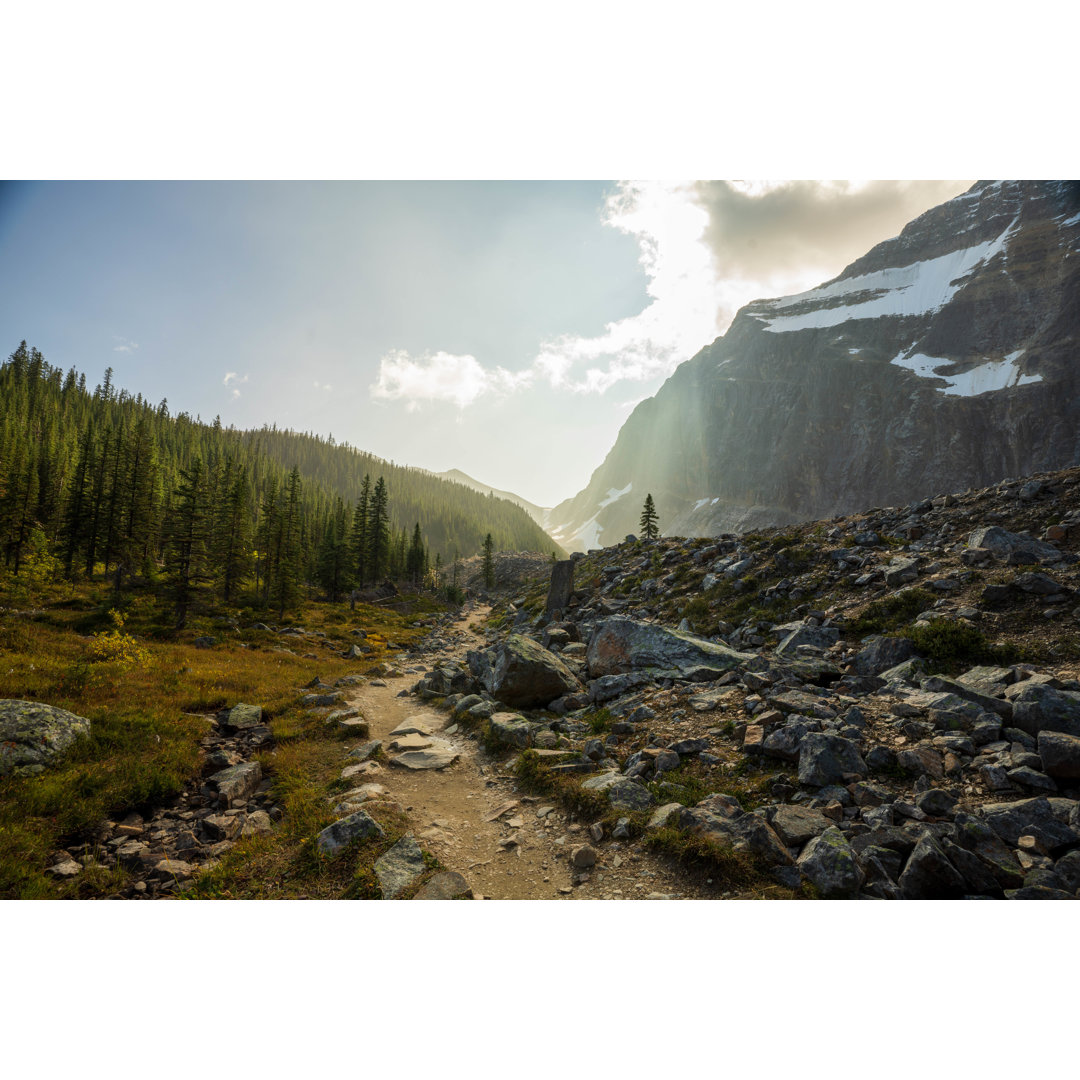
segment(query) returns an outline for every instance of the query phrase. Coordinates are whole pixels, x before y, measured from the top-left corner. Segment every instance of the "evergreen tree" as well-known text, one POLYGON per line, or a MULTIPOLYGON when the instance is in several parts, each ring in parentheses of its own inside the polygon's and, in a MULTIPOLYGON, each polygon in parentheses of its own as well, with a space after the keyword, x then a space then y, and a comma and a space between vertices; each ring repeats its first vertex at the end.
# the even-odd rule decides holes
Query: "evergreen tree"
POLYGON ((325 589, 331 602, 336 602, 347 586, 348 576, 349 552, 348 513, 342 499, 338 496, 331 514, 327 517, 319 547, 317 562, 317 572, 319 584, 325 589))
POLYGON ((367 523, 371 492, 370 474, 364 474, 360 494, 354 509, 351 538, 351 552, 353 563, 353 578, 356 585, 362 588, 366 580, 368 541, 367 523))
POLYGON ((423 577, 425 558, 425 549, 419 521, 414 526, 411 542, 408 550, 406 566, 406 574, 410 582, 415 586, 420 586, 423 577))
POLYGON ((368 511, 367 532, 367 556, 370 569, 370 579, 377 583, 380 575, 385 573, 387 569, 390 541, 388 502, 388 496, 384 478, 380 476, 374 487, 368 511))
POLYGON ((209 578, 208 555, 209 512, 206 470, 200 457, 196 457, 189 469, 180 471, 180 482, 175 491, 176 498, 172 516, 167 525, 166 569, 167 594, 174 607, 177 629, 184 629, 191 608, 200 597, 209 578))
POLYGON ((489 590, 493 589, 495 585, 495 571, 493 555, 494 545, 492 535, 489 531, 485 538, 483 546, 483 576, 485 587, 489 590))
POLYGON ((219 501, 214 531, 213 548, 216 577, 225 605, 233 600, 242 583, 249 578, 252 564, 250 498, 246 467, 237 465, 230 458, 226 460, 222 484, 222 496, 219 501))
POLYGON ((289 476, 284 494, 277 533, 274 539, 275 557, 269 587, 271 602, 278 612, 278 619, 283 621, 286 608, 295 607, 300 598, 301 573, 302 568, 301 525, 300 515, 302 482, 298 468, 294 466, 289 476))
POLYGON ((640 531, 645 539, 655 539, 659 536, 658 523, 658 518, 651 493, 648 493, 646 498, 640 520, 640 531))

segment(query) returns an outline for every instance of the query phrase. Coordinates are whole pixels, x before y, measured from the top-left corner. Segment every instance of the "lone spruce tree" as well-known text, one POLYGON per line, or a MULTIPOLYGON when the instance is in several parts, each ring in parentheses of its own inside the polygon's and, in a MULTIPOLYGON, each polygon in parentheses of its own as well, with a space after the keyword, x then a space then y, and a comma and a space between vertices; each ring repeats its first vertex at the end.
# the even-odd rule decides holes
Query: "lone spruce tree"
POLYGON ((646 498, 640 520, 640 530, 644 539, 655 539, 659 536, 658 520, 652 496, 650 492, 646 498))
POLYGON ((494 546, 492 534, 488 532, 483 545, 483 574, 484 584, 487 589, 493 589, 495 585, 495 573, 493 557, 493 550, 494 546))

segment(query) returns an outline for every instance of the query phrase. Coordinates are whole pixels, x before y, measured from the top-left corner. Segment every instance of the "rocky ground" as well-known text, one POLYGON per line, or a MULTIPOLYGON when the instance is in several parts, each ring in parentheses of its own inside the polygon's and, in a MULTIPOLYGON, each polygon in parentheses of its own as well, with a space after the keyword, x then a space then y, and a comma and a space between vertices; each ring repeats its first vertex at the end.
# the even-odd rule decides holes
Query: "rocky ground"
MULTIPOLYGON (((328 857, 381 829, 369 811, 385 805, 408 817, 411 829, 374 865, 380 895, 428 898, 710 898, 745 897, 1066 899, 1080 891, 1080 470, 1068 470, 842 519, 704 540, 627 541, 559 565, 534 554, 506 560, 494 606, 430 619, 428 637, 368 674, 298 689, 301 705, 342 730, 342 774, 329 795, 337 821, 315 840, 328 857)), ((124 897, 166 897, 186 890, 244 837, 269 833, 282 816, 260 764, 273 747, 261 707, 238 704, 206 719, 203 774, 170 806, 104 824, 86 843, 54 853, 53 875, 71 877, 91 863, 130 871, 124 897)))
POLYGON ((577 786, 593 816, 589 851, 576 855, 579 887, 656 835, 692 837, 750 855, 757 869, 787 890, 825 897, 1065 899, 1080 890, 1080 683, 1077 679, 1080 567, 1079 470, 1069 470, 831 521, 709 540, 634 540, 576 559, 574 585, 555 610, 543 610, 546 582, 497 609, 485 648, 471 652, 467 665, 439 655, 438 641, 429 644, 431 664, 412 692, 439 701, 492 746, 518 749, 532 776, 577 786))

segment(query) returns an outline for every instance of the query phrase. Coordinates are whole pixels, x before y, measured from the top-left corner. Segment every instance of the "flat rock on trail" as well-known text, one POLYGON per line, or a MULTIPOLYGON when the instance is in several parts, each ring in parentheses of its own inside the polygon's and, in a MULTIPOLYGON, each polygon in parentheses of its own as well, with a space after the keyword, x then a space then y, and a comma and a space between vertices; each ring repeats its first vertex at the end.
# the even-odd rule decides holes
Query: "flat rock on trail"
MULTIPOLYGON (((407 681, 395 679, 386 685, 364 684, 350 698, 370 724, 370 738, 383 740, 384 747, 415 733, 436 746, 447 746, 458 755, 452 764, 439 768, 390 768, 381 770, 377 778, 409 815, 417 839, 449 870, 462 874, 475 893, 489 899, 645 898, 649 896, 698 896, 677 873, 648 860, 647 866, 617 845, 603 845, 603 853, 588 882, 572 887, 571 855, 579 846, 591 843, 585 823, 571 822, 567 813, 543 799, 516 791, 512 772, 515 755, 492 754, 463 732, 446 733, 453 725, 451 718, 411 696, 397 696, 407 681)), ((443 655, 462 654, 477 643, 472 629, 490 610, 482 607, 472 611, 455 635, 455 645, 443 655)), ((391 761, 403 754, 387 749, 391 761)))

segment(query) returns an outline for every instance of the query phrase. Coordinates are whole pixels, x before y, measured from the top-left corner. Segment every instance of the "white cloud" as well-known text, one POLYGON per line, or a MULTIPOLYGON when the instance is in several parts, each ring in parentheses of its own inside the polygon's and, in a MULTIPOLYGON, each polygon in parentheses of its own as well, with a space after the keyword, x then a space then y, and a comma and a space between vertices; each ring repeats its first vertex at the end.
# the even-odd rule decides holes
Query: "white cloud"
POLYGON ((138 350, 139 346, 137 342, 126 340, 118 335, 114 335, 115 340, 121 343, 114 346, 113 351, 125 353, 131 353, 138 350))
POLYGON ((229 372, 224 375, 223 384, 226 387, 232 387, 231 396, 234 400, 241 396, 241 392, 237 387, 249 382, 249 377, 246 373, 242 376, 235 372, 229 372))
POLYGON ((328 383, 323 384, 316 380, 313 382, 313 386, 316 390, 320 389, 327 392, 332 391, 332 385, 328 383))
POLYGON ((505 394, 531 384, 532 372, 513 373, 501 367, 486 370, 474 356, 439 352, 414 359, 404 350, 394 350, 381 358, 378 379, 369 389, 373 397, 388 400, 406 400, 410 410, 415 410, 424 402, 444 401, 465 408, 484 396, 505 394))
POLYGON ((765 181, 719 182, 621 182, 605 202, 604 223, 636 238, 650 303, 638 314, 610 323, 596 336, 565 335, 543 342, 528 369, 517 373, 483 367, 475 357, 438 353, 416 361, 403 352, 393 352, 382 358, 378 381, 370 388, 374 397, 407 400, 413 409, 422 401, 448 401, 464 408, 486 395, 528 388, 538 380, 574 393, 603 393, 619 382, 639 383, 666 376, 725 331, 739 308, 755 299, 797 293, 829 279, 875 244, 896 234, 909 219, 969 187, 967 181, 765 181))

